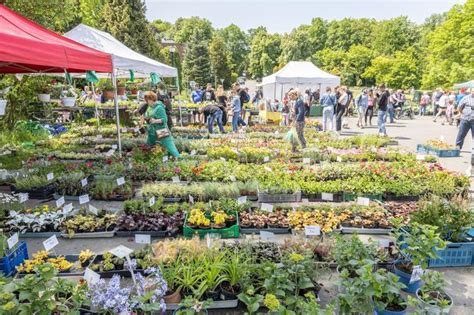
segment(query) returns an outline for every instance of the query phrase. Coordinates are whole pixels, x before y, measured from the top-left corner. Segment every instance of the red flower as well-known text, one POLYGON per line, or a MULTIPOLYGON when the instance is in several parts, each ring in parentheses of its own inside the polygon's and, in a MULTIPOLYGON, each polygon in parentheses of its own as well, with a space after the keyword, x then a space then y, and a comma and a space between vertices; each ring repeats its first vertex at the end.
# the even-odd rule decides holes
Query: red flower
POLYGON ((112 164, 112 160, 111 159, 107 159, 105 162, 106 164, 111 165, 112 164))

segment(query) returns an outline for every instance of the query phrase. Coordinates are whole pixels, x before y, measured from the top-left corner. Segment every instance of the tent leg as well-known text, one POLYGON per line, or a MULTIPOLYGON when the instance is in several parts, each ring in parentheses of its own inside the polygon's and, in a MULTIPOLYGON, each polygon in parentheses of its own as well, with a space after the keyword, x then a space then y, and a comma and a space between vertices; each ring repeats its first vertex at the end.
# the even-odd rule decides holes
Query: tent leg
MULTIPOLYGON (((97 121, 97 125, 99 129, 100 125, 98 109, 96 100, 94 99, 95 109, 95 117, 97 121)), ((91 84, 92 94, 94 98, 95 98, 95 85, 92 81, 91 84)))
POLYGON ((121 158, 122 154, 121 138, 120 129, 120 121, 118 103, 117 81, 117 80, 114 68, 111 74, 111 77, 114 89, 114 103, 116 115, 116 119, 117 135, 118 145, 119 155, 121 158))

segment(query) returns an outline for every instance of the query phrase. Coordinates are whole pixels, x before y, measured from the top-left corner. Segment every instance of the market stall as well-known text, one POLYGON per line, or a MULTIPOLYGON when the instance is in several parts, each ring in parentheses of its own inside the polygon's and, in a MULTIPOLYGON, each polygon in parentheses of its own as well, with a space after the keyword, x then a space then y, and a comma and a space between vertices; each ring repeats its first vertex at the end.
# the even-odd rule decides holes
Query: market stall
POLYGON ((456 84, 455 83, 454 88, 460 89, 461 88, 474 88, 474 80, 472 80, 462 83, 456 84))
POLYGON ((265 98, 270 99, 270 98, 282 100, 286 91, 291 88, 297 88, 302 91, 306 89, 319 89, 322 91, 325 87, 329 86, 333 87, 340 84, 340 78, 324 71, 315 66, 313 63, 306 61, 291 61, 277 72, 262 79, 263 94, 265 98))

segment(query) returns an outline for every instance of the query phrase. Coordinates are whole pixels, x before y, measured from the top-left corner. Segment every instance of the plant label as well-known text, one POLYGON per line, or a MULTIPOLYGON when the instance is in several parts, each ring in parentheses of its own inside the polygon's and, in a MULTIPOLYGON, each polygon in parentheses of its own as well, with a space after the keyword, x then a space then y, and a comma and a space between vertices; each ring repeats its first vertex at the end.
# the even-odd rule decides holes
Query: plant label
POLYGON ((58 208, 64 205, 65 203, 65 199, 63 195, 61 198, 57 199, 55 203, 56 203, 56 208, 58 208))
POLYGON ((419 154, 416 155, 416 160, 420 161, 424 161, 425 159, 425 155, 419 154))
POLYGON ((110 157, 114 154, 114 150, 112 149, 110 150, 105 153, 106 157, 110 157))
POLYGON ((266 203, 262 203, 261 206, 261 210, 264 211, 269 212, 273 212, 273 205, 271 204, 266 203))
POLYGON ((270 158, 267 156, 265 156, 263 161, 265 162, 269 162, 270 158))
POLYGON ((376 153, 377 152, 377 148, 376 147, 372 145, 371 148, 371 152, 376 153))
POLYGON ((79 196, 79 203, 80 205, 90 202, 90 199, 88 194, 84 194, 86 195, 79 196))
POLYGON ((197 152, 195 151, 197 150, 192 150, 190 154, 191 156, 195 156, 197 152))
POLYGON ((409 283, 411 284, 412 283, 420 280, 422 275, 424 274, 424 271, 420 265, 417 265, 413 267, 413 270, 410 279, 409 283))
POLYGON ((123 177, 121 177, 117 179, 116 182, 118 186, 124 185, 125 183, 125 178, 123 177))
POLYGON ((322 193, 321 196, 322 200, 329 201, 333 201, 334 199, 334 197, 332 193, 322 193))
POLYGON ((22 203, 26 202, 29 198, 29 197, 28 193, 20 193, 18 196, 20 204, 21 203, 22 203))
POLYGON ((388 248, 390 245, 390 240, 388 239, 382 239, 378 240, 379 247, 382 248, 388 248))
POLYGON ((175 183, 180 183, 180 179, 179 176, 175 176, 173 177, 172 178, 172 182, 175 183))
POLYGON ((100 279, 100 275, 89 268, 86 268, 84 274, 83 278, 89 285, 97 283, 100 279))
POLYGON ((81 180, 81 186, 84 187, 88 185, 88 181, 87 178, 85 178, 81 180))
POLYGON ((89 212, 90 212, 95 215, 97 216, 98 214, 98 209, 95 207, 89 204, 88 208, 89 212))
POLYGON ((102 139, 103 137, 104 136, 100 134, 95 137, 98 139, 102 139))
POLYGON ((261 231, 260 232, 260 236, 262 240, 270 241, 275 239, 275 234, 273 232, 261 231))
POLYGON ((445 140, 445 136, 443 135, 440 136, 440 141, 444 142, 445 140))
POLYGON ((114 144, 111 146, 112 150, 115 150, 119 147, 115 144, 114 144))
POLYGON ((236 177, 233 175, 229 176, 229 177, 231 181, 231 182, 235 182, 236 181, 236 177))
POLYGON ((303 164, 310 164, 311 163, 311 159, 309 158, 303 158, 303 164))
POLYGON ((151 235, 143 234, 136 234, 135 237, 135 243, 140 244, 151 244, 151 235))
POLYGON ((306 199, 302 199, 302 203, 309 203, 309 199, 305 198, 306 199))
POLYGON ((337 156, 336 159, 337 162, 342 162, 342 160, 341 156, 337 156))
POLYGON ((365 206, 369 206, 370 204, 370 199, 365 197, 357 197, 357 204, 360 205, 365 206))
POLYGON ((194 199, 193 196, 189 195, 189 202, 193 204, 194 203, 194 199))
POLYGON ((274 133, 275 135, 279 135, 279 131, 277 129, 274 133))
POLYGON ((247 196, 242 196, 238 198, 237 201, 239 205, 241 205, 247 202, 247 196))
POLYGON ((50 181, 54 179, 54 173, 48 173, 47 176, 47 180, 50 181))
POLYGON ((68 204, 63 207, 63 214, 66 214, 72 211, 73 209, 73 204, 71 203, 68 204))
POLYGON ((162 160, 163 162, 167 162, 169 158, 167 157, 169 156, 163 156, 162 160))
POLYGON ((7 240, 8 248, 11 249, 19 242, 19 235, 20 234, 16 233, 14 234, 10 237, 7 240))
POLYGON ((268 172, 272 172, 272 169, 269 167, 264 167, 264 169, 268 172))
POLYGON ((225 161, 227 160, 223 157, 221 157, 219 158, 223 161, 225 161))
POLYGON ((156 200, 154 196, 152 196, 149 200, 149 206, 152 207, 156 202, 156 200))
POLYGON ((58 245, 59 243, 56 235, 54 235, 52 236, 43 242, 43 246, 47 252, 48 251, 49 251, 58 245))
POLYGON ((322 233, 321 232, 320 226, 305 226, 305 235, 308 236, 318 236, 322 233))
POLYGON ((109 251, 111 253, 119 258, 123 258, 130 255, 133 251, 133 250, 125 246, 121 245, 120 245, 115 248, 109 251))

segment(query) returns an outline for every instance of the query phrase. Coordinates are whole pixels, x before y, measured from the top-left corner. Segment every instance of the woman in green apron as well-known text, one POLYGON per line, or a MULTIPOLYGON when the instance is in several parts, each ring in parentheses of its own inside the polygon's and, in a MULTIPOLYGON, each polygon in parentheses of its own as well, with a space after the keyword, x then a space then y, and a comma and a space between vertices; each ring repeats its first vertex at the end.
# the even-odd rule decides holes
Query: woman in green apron
POLYGON ((174 157, 178 158, 180 155, 174 143, 172 136, 170 135, 160 139, 157 138, 157 130, 167 129, 167 117, 164 105, 163 103, 159 101, 157 103, 157 98, 156 94, 150 91, 150 92, 145 93, 145 100, 148 105, 147 111, 145 113, 145 118, 148 124, 147 128, 148 133, 147 144, 152 146, 156 144, 157 141, 159 141, 160 145, 166 148, 169 154, 170 154, 174 157))

